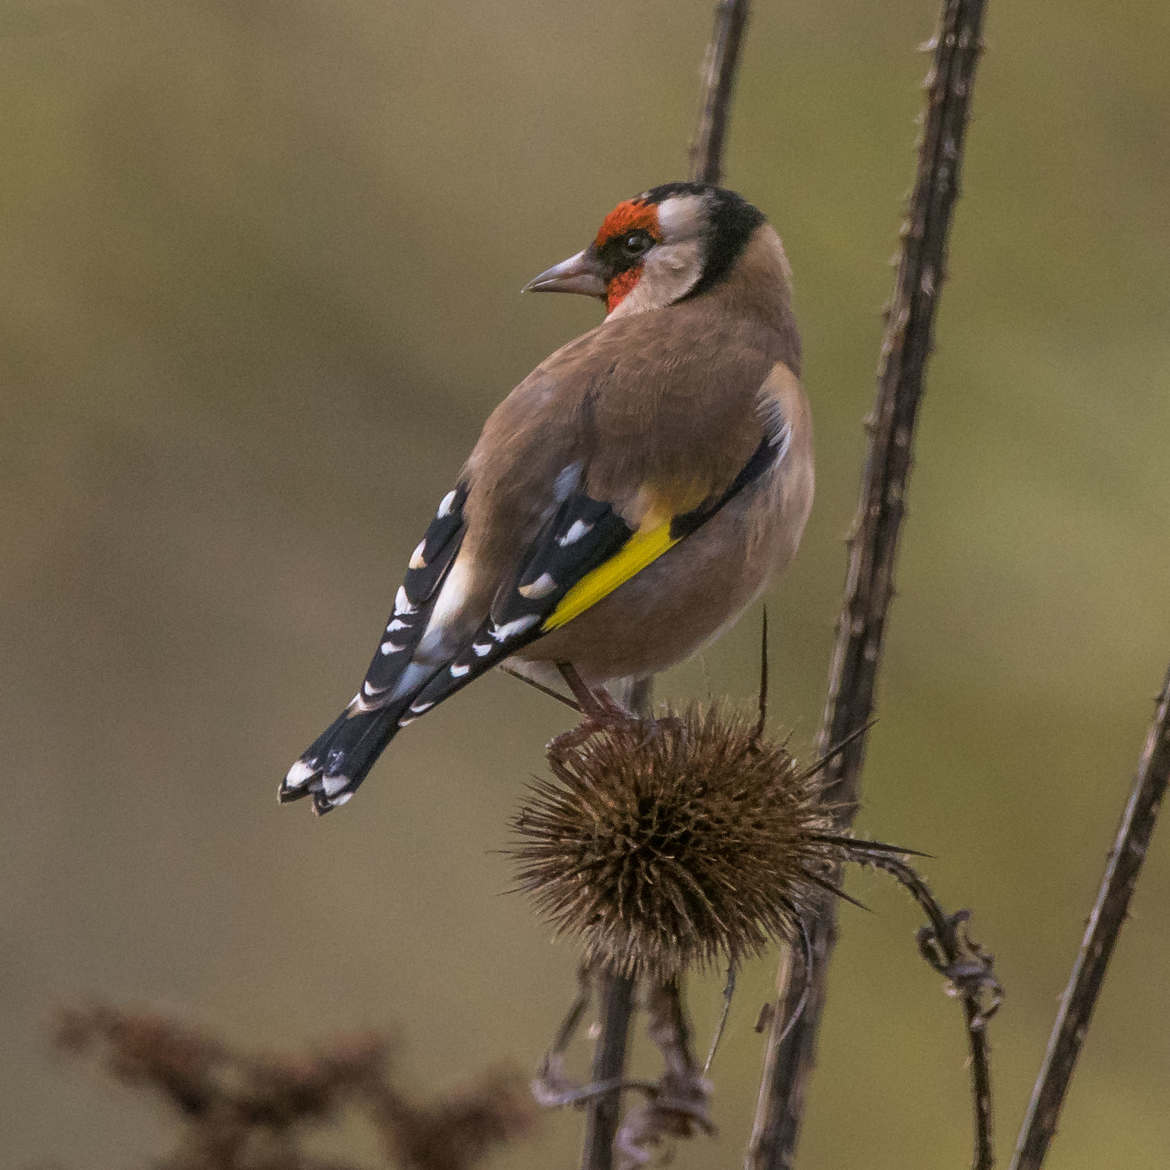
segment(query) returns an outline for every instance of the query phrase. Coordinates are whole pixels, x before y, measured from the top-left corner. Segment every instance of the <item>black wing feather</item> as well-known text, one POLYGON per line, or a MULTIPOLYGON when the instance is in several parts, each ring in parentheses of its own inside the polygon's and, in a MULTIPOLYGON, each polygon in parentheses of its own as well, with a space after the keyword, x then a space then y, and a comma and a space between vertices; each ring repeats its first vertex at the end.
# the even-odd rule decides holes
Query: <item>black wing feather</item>
POLYGON ((497 593, 489 616, 459 653, 420 690, 398 723, 402 727, 541 635, 541 625, 579 579, 617 553, 634 532, 609 504, 595 500, 582 493, 570 494, 532 544, 532 550, 511 582, 497 593))
POLYGON ((446 496, 413 555, 378 648, 374 653, 358 696, 359 707, 366 711, 386 706, 383 697, 390 693, 412 660, 428 621, 440 588, 458 552, 466 528, 462 510, 469 490, 465 482, 446 496))

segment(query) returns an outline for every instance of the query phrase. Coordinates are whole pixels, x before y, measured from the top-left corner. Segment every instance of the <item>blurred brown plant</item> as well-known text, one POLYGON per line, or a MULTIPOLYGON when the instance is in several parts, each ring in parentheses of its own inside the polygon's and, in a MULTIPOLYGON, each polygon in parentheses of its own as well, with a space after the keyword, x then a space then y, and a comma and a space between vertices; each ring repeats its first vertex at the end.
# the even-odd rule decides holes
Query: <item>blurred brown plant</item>
POLYGON ((241 1052, 195 1028, 165 1016, 98 1005, 62 1010, 55 1030, 58 1046, 77 1055, 98 1048, 106 1071, 124 1084, 156 1093, 177 1111, 182 1129, 175 1151, 151 1164, 159 1170, 358 1170, 353 1163, 310 1155, 300 1147, 308 1134, 336 1120, 344 1107, 355 1106, 380 1139, 387 1160, 379 1165, 409 1170, 468 1170, 492 1149, 529 1131, 535 1112, 521 1077, 503 1070, 489 1071, 459 1093, 424 1105, 410 1101, 391 1079, 391 1044, 385 1037, 370 1033, 337 1038, 312 1053, 271 1055, 241 1052))

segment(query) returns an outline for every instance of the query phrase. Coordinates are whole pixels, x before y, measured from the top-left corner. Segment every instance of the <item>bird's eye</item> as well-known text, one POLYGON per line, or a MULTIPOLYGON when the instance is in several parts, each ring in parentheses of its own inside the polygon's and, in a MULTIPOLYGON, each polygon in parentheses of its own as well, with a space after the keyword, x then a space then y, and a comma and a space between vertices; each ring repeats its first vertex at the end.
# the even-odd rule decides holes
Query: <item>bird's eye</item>
POLYGON ((653 237, 647 232, 642 229, 628 233, 621 241, 621 247, 624 254, 630 257, 642 256, 654 243, 653 237))

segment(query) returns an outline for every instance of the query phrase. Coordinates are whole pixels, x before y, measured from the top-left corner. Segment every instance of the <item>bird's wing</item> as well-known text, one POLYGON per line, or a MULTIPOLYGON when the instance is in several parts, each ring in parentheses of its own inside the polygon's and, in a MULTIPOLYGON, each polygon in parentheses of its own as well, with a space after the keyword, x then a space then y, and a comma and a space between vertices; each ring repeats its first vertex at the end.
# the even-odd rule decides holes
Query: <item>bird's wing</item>
POLYGON ((368 711, 385 706, 395 692, 407 667, 411 664, 435 606, 441 587, 448 575, 460 548, 466 527, 463 511, 468 491, 467 482, 461 482, 443 497, 435 516, 411 556, 403 582, 396 595, 394 607, 354 703, 359 710, 368 711))
POLYGON ((400 720, 401 725, 422 714, 525 645, 574 620, 701 527, 738 494, 782 461, 791 441, 791 423, 774 410, 763 415, 763 434, 755 451, 723 490, 692 509, 633 528, 610 502, 594 500, 582 490, 570 493, 525 552, 517 572, 497 593, 490 612, 473 635, 416 694, 400 720))

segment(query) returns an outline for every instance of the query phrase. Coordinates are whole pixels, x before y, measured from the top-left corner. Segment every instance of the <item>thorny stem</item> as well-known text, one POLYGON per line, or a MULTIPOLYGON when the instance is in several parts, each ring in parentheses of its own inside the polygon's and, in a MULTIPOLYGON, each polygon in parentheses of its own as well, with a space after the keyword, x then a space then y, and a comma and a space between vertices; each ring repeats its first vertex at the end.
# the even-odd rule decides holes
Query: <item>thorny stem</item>
POLYGON ((715 25, 706 52, 703 68, 703 95, 699 121, 690 149, 691 178, 697 181, 718 184, 722 176, 722 163, 733 89, 743 34, 749 11, 749 0, 719 0, 715 9, 715 25))
POLYGON ((1085 933, 1060 1005, 1047 1050, 1018 1139, 1010 1170, 1039 1170, 1055 1132, 1063 1100, 1091 1020, 1092 1014, 1146 854, 1162 800, 1170 780, 1170 673, 1168 669, 1130 793, 1085 933))
MULTIPOLYGON (((851 536, 849 565, 818 748, 820 756, 866 723, 872 712, 886 616, 893 593, 893 572, 910 468, 912 441, 944 272, 945 253, 977 63, 982 47, 980 32, 986 0, 943 0, 938 34, 931 46, 934 56, 926 79, 927 107, 915 184, 903 230, 902 249, 879 362, 877 392, 860 500, 851 536)), ((811 930, 814 961, 808 1000, 801 1018, 781 1040, 785 1020, 790 1018, 800 989, 787 980, 780 986, 781 1007, 773 1022, 747 1164, 754 1170, 784 1170, 792 1165, 824 1000, 826 974, 836 932, 834 906, 826 899, 811 930)), ((826 801, 841 806, 844 825, 850 824, 856 807, 865 740, 862 735, 828 763, 826 801)))

